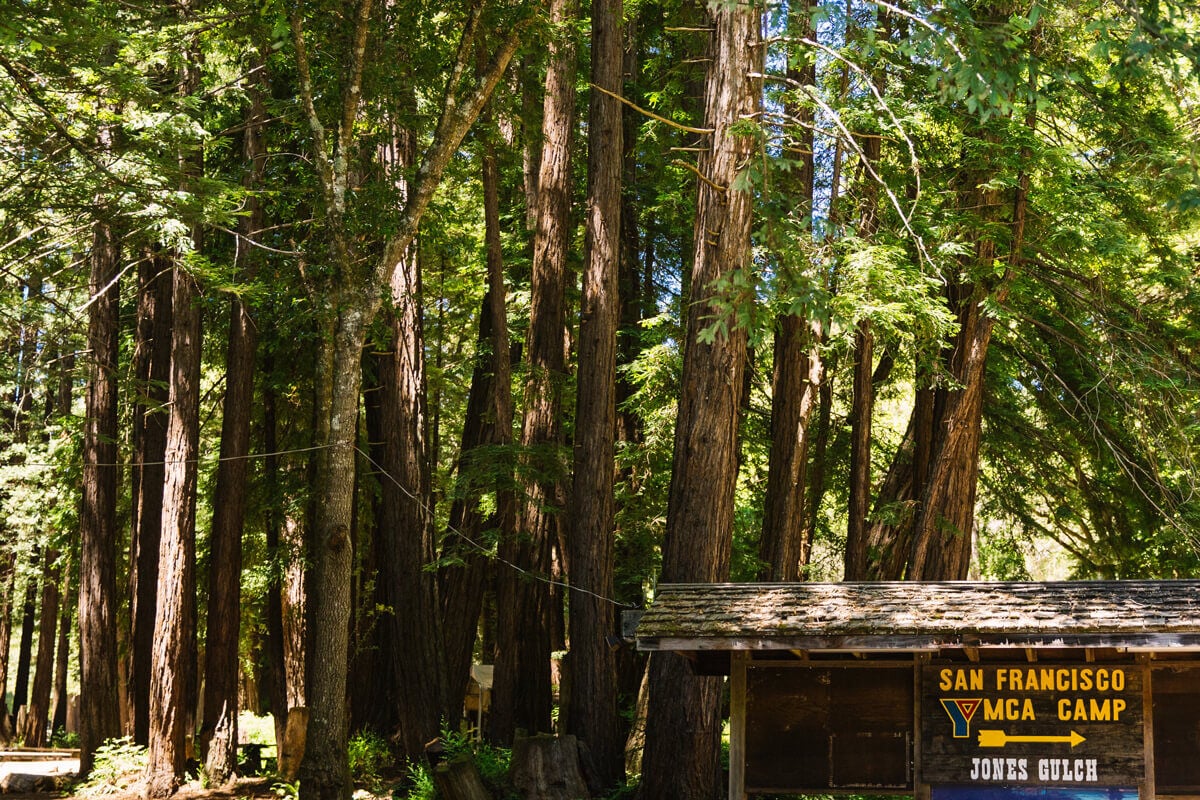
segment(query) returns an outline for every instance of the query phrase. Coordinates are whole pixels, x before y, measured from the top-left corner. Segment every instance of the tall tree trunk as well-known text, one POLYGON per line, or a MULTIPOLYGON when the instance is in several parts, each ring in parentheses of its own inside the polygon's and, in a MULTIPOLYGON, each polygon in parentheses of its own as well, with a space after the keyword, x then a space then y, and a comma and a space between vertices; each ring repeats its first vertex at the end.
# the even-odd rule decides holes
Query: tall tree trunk
POLYGON ((44 554, 41 606, 38 629, 38 646, 32 691, 26 717, 26 724, 23 732, 24 744, 28 747, 45 747, 54 661, 60 594, 61 571, 58 564, 59 552, 49 548, 44 554))
MULTIPOLYGON (((530 305, 530 317, 527 343, 528 366, 522 436, 525 494, 516 536, 500 542, 500 557, 543 579, 551 574, 551 551, 557 517, 553 512, 557 477, 562 383, 564 371, 564 313, 567 255, 570 238, 570 156, 574 119, 576 52, 569 33, 551 43, 545 94, 530 305)), ((532 733, 550 731, 551 713, 550 646, 548 626, 550 595, 547 584, 506 568, 498 577, 498 644, 490 735, 495 742, 510 743, 517 727, 532 733)), ((550 0, 550 20, 557 27, 566 27, 578 17, 576 0, 550 0)))
POLYGON ((0 745, 6 746, 11 743, 14 731, 7 703, 7 682, 9 663, 9 649, 11 641, 13 593, 15 589, 15 553, 6 545, 0 551, 0 745))
POLYGON ((314 506, 306 554, 311 564, 308 667, 309 717, 305 754, 300 773, 303 800, 339 800, 348 796, 346 688, 353 561, 351 529, 359 393, 361 388, 361 352, 367 329, 380 307, 380 290, 400 271, 441 176, 505 70, 521 39, 523 25, 515 26, 493 52, 482 77, 464 94, 460 79, 475 56, 480 20, 478 8, 470 15, 443 102, 436 129, 381 257, 365 272, 351 250, 345 214, 349 178, 347 170, 361 104, 362 76, 372 2, 364 0, 357 5, 345 55, 350 65, 340 98, 341 115, 336 126, 336 141, 329 142, 317 110, 300 9, 288 11, 303 105, 313 139, 312 153, 322 187, 324 220, 332 247, 333 284, 320 292, 330 305, 329 330, 318 357, 314 436, 317 447, 311 495, 314 506))
MULTIPOLYGON (((475 639, 492 564, 481 551, 479 540, 484 521, 478 508, 478 491, 471 488, 469 472, 481 446, 506 447, 512 444, 513 410, 511 392, 511 370, 503 254, 500 225, 499 179, 494 146, 489 136, 484 144, 482 167, 488 288, 480 312, 475 365, 468 397, 466 417, 459 451, 458 478, 464 483, 463 495, 456 498, 450 510, 447 541, 463 564, 444 568, 439 576, 442 601, 450 708, 461 708, 467 685, 475 639)), ((510 469, 500 469, 494 481, 497 507, 494 519, 503 538, 514 534, 515 508, 510 469)), ((484 660, 490 660, 492 654, 484 648, 484 660)))
POLYGON ((271 379, 274 374, 274 356, 267 352, 262 371, 267 377, 263 384, 264 482, 269 500, 264 522, 267 551, 274 565, 267 591, 266 604, 267 634, 266 657, 270 679, 270 703, 275 722, 277 746, 283 748, 288 716, 293 709, 306 706, 304 672, 305 612, 303 536, 300 526, 292 515, 281 510, 288 506, 282 485, 278 435, 277 393, 271 379))
MULTIPOLYGON (((749 265, 753 195, 732 188, 738 173, 751 157, 754 141, 731 132, 731 127, 755 112, 760 90, 752 74, 761 72, 760 9, 752 4, 715 4, 709 7, 713 27, 705 92, 705 127, 713 130, 699 159, 700 181, 694 238, 695 250, 672 473, 663 554, 663 582, 724 581, 729 575, 737 463, 737 431, 746 353, 746 330, 733 326, 707 343, 700 338, 702 330, 712 323, 711 314, 724 314, 718 302, 753 303, 753 295, 715 298, 713 284, 719 278, 749 265)), ((720 783, 721 679, 694 676, 685 661, 675 654, 657 654, 650 659, 649 702, 641 795, 647 799, 673 797, 685 800, 711 800, 724 794, 720 783)))
POLYGON ((165 472, 162 533, 158 574, 158 609, 155 622, 150 705, 150 729, 147 771, 147 794, 151 797, 168 797, 182 781, 186 770, 186 744, 194 713, 192 702, 196 663, 195 509, 197 492, 201 350, 201 318, 195 279, 178 264, 173 275, 173 307, 172 358, 167 446, 168 460, 165 472))
MULTIPOLYGON (((34 630, 37 624, 37 597, 38 583, 34 573, 27 576, 22 606, 21 631, 18 647, 18 655, 13 693, 13 715, 19 715, 21 708, 27 706, 29 682, 31 667, 34 630)), ((30 560, 31 573, 41 565, 42 557, 41 546, 35 542, 30 560)))
MULTIPOLYGON (((73 618, 71 606, 63 601, 60 605, 60 616, 54 680, 54 689, 52 709, 51 732, 65 731, 67 714, 68 696, 68 676, 70 665, 70 636, 73 618)), ((63 586, 62 598, 70 598, 70 585, 69 581, 63 586)), ((0 635, 0 645, 4 638, 0 635)))
MULTIPOLYGON (((955 388, 918 389, 914 410, 877 502, 890 507, 905 506, 910 510, 896 522, 873 523, 869 533, 871 549, 882 559, 873 564, 872 577, 949 580, 966 578, 969 570, 978 474, 986 359, 995 319, 984 314, 983 302, 1003 304, 1022 258, 1029 175, 1022 169, 1017 173, 1008 225, 1007 253, 998 252, 996 236, 989 231, 980 231, 973 254, 963 262, 961 274, 990 275, 998 259, 1007 267, 1002 277, 978 282, 957 278, 946 286, 948 303, 958 316, 959 329, 953 343, 944 350, 943 365, 956 384, 955 388)), ((999 166, 985 161, 962 172, 958 204, 978 217, 981 228, 995 228, 1002 217, 1002 191, 993 187, 999 166)), ((986 130, 969 131, 984 151, 997 145, 986 130)), ((1036 125, 1036 111, 1030 108, 1024 123, 1032 130, 1036 125)), ((985 10, 996 19, 1004 19, 997 8, 989 5, 985 10)))
POLYGON ((386 635, 384 650, 399 726, 395 737, 400 750, 410 761, 423 758, 425 745, 438 735, 443 717, 449 718, 447 678, 435 573, 426 569, 434 560, 429 468, 426 453, 425 365, 419 264, 415 245, 393 274, 392 305, 385 314, 393 346, 378 357, 384 447, 381 465, 386 473, 381 479, 381 517, 375 533, 379 550, 377 587, 382 605, 389 610, 379 621, 386 635))
POLYGON ((616 434, 616 343, 621 307, 619 291, 623 138, 622 105, 611 95, 620 95, 623 59, 621 35, 622 0, 593 0, 591 12, 591 90, 588 121, 588 192, 579 342, 577 403, 569 560, 570 567, 568 672, 570 688, 564 713, 565 730, 587 745, 586 781, 595 796, 619 783, 623 774, 623 743, 620 736, 617 697, 616 657, 607 640, 617 629, 612 597, 614 565, 614 441, 616 434))
MULTIPOLYGON (((804 548, 805 512, 810 435, 809 425, 816 407, 824 369, 819 348, 822 336, 821 324, 790 313, 776 317, 773 363, 771 426, 771 446, 759 558, 763 563, 761 579, 776 581, 799 580, 804 548)), ((800 201, 792 215, 812 218, 815 178, 814 155, 815 139, 812 104, 788 102, 786 111, 797 132, 788 136, 793 152, 786 154, 801 163, 793 181, 786 183, 800 201)), ((812 85, 816 79, 815 59, 790 53, 788 76, 801 85, 812 85)), ((811 1, 789 10, 788 25, 798 39, 812 34, 811 1)), ((779 267, 788 284, 798 284, 810 265, 784 262, 779 267)), ((805 228, 811 231, 811 221, 805 228)))
POLYGON ((138 298, 133 363, 133 371, 138 397, 148 400, 134 404, 133 415, 131 480, 132 484, 132 523, 129 585, 130 590, 129 683, 128 693, 134 743, 148 745, 151 658, 157 597, 158 562, 161 534, 167 418, 166 409, 170 372, 172 316, 172 283, 169 259, 157 251, 145 255, 138 266, 138 298))
POLYGON ((121 725, 117 690, 116 539, 116 515, 118 472, 117 362, 119 347, 118 267, 120 247, 112 229, 106 222, 97 221, 93 226, 89 289, 93 301, 89 309, 88 346, 91 353, 86 404, 83 458, 83 486, 80 519, 80 588, 79 595, 81 712, 80 717, 81 776, 89 774, 96 750, 106 739, 121 735, 121 725))
MULTIPOLYGON (((299 774, 304 800, 341 800, 350 794, 350 779, 346 757, 348 730, 346 700, 351 595, 349 579, 353 569, 351 530, 359 397, 362 377, 361 356, 372 297, 335 294, 331 299, 334 312, 332 331, 325 337, 318 360, 315 442, 324 447, 316 453, 314 512, 305 553, 310 565, 306 600, 308 628, 305 675, 309 713, 305 751, 299 774)), ((339 259, 342 270, 352 269, 347 259, 339 259)))
MULTIPOLYGON (((231 301, 220 451, 213 505, 204 672, 205 682, 201 743, 205 757, 205 774, 212 785, 224 785, 236 770, 238 735, 239 640, 241 613, 242 538, 245 519, 251 413, 253 407, 255 358, 258 336, 257 327, 244 300, 235 296, 231 301)), ((243 184, 248 191, 245 213, 239 220, 236 263, 243 281, 253 280, 257 273, 258 253, 253 249, 263 225, 262 203, 254 193, 261 183, 265 167, 266 153, 262 128, 267 118, 260 86, 249 91, 251 100, 242 151, 248 168, 243 184)))
POLYGON ((854 343, 854 366, 852 387, 850 472, 849 479, 849 502, 844 576, 846 580, 865 580, 865 565, 867 554, 865 546, 870 497, 871 432, 874 403, 874 389, 871 381, 874 339, 869 320, 861 320, 855 332, 854 343))
MULTIPOLYGON (((872 424, 874 409, 874 385, 873 381, 874 335, 870 319, 865 317, 859 320, 855 333, 851 414, 851 441, 847 535, 844 575, 846 580, 866 579, 868 517, 872 484, 871 478, 872 424)), ((862 187, 862 207, 858 230, 861 239, 870 246, 878 228, 880 187, 875 177, 881 154, 882 138, 877 135, 866 135, 860 141, 861 158, 859 174, 862 187)), ((884 96, 886 89, 886 74, 882 68, 877 68, 872 78, 879 97, 884 96)), ((883 40, 890 38, 890 18, 886 10, 881 13, 877 35, 883 40)))

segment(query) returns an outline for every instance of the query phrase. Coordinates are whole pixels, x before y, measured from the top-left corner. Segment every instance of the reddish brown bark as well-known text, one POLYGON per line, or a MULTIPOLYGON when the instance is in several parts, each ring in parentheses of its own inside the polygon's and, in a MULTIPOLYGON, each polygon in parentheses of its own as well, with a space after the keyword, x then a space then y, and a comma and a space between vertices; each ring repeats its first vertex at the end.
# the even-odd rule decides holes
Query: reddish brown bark
POLYGON ((164 481, 162 534, 158 573, 158 601, 151 663, 150 728, 147 770, 147 796, 168 797, 184 779, 187 754, 186 741, 191 729, 194 712, 193 697, 196 663, 196 636, 195 529, 201 357, 201 320, 195 279, 178 265, 173 276, 173 306, 172 357, 166 467, 164 481))
MULTIPOLYGON (((13 692, 13 714, 18 716, 21 708, 28 706, 28 692, 31 667, 34 630, 37 623, 37 601, 38 583, 35 575, 30 575, 26 581, 22 606, 21 629, 18 645, 17 661, 13 692)), ((30 559, 30 567, 36 570, 41 565, 41 546, 35 542, 30 559)))
MULTIPOLYGON (((821 326, 791 313, 776 318, 773 351, 771 446, 759 557, 764 564, 760 577, 765 580, 788 581, 800 579, 801 565, 807 561, 804 544, 805 514, 811 419, 817 404, 824 369, 820 353, 821 326)), ((809 103, 787 103, 787 114, 795 123, 796 132, 791 135, 788 157, 800 161, 794 179, 783 179, 799 203, 791 214, 802 217, 812 213, 815 174, 813 112, 809 103)), ((798 38, 811 34, 811 3, 804 3, 789 12, 789 26, 798 38)), ((804 86, 815 82, 815 62, 810 59, 792 60, 788 72, 790 78, 804 86)), ((785 262, 778 265, 786 287, 800 281, 808 265, 785 262)))
MULTIPOLYGON (((561 396, 564 373, 564 294, 567 277, 566 259, 571 236, 570 201, 570 157, 574 118, 576 49, 570 36, 562 36, 551 43, 546 79, 531 288, 529 328, 525 345, 528 363, 522 436, 525 493, 515 536, 500 542, 500 557, 532 573, 535 580, 508 568, 498 575, 498 643, 490 734, 493 741, 509 743, 518 727, 532 733, 551 731, 550 622, 550 592, 544 580, 551 574, 551 551, 558 521, 554 512, 560 438, 561 396)), ((549 17, 554 25, 568 25, 578 16, 576 0, 551 0, 549 17)))
POLYGON ((118 471, 117 363, 119 346, 118 285, 119 250, 117 238, 108 223, 94 223, 89 288, 93 300, 89 310, 88 343, 90 358, 84 434, 82 496, 80 518, 80 589, 79 593, 81 706, 80 721, 81 776, 90 773, 96 749, 107 739, 121 735, 121 725, 118 700, 116 589, 116 514, 118 471))
MULTIPOLYGON (((746 331, 733 325, 707 342, 700 340, 701 330, 713 324, 712 314, 724 314, 712 293, 715 280, 749 264, 753 197, 750 192, 731 188, 754 148, 752 139, 731 134, 730 127, 755 112, 760 90, 752 74, 761 72, 760 10, 749 4, 715 4, 709 7, 712 27, 705 95, 705 127, 712 130, 699 160, 700 181, 694 238, 695 251, 669 499, 661 581, 674 582, 727 580, 729 573, 737 463, 737 432, 746 354, 746 331)), ((649 684, 650 693, 641 792, 646 799, 672 797, 688 800, 710 800, 724 794, 720 779, 721 679, 695 676, 682 658, 668 654, 651 657, 649 684)), ((753 302, 752 297, 724 297, 724 302, 753 302)))
MULTIPOLYGON (((464 484, 461 496, 455 498, 449 516, 447 553, 454 553, 462 564, 444 568, 439 576, 442 602, 450 707, 461 708, 467 685, 475 639, 491 570, 489 559, 480 551, 483 520, 478 508, 479 492, 487 486, 476 488, 465 479, 482 446, 503 447, 511 445, 513 419, 510 354, 500 219, 499 181, 494 147, 489 139, 485 144, 482 162, 488 289, 481 308, 477 341, 477 350, 460 449, 458 476, 464 484)), ((496 491, 497 509, 492 521, 503 537, 513 536, 515 507, 509 469, 499 469, 492 487, 496 491)), ((491 650, 485 642, 482 649, 484 661, 491 661, 491 650)))
POLYGON ((129 700, 133 739, 137 744, 147 745, 149 726, 150 666, 156 605, 158 559, 161 534, 163 485, 167 422, 166 407, 170 373, 172 276, 169 259, 158 253, 147 253, 138 266, 138 299, 133 361, 133 372, 139 400, 133 407, 131 482, 132 486, 132 525, 129 588, 130 604, 129 700))
POLYGON ((622 61, 621 0, 592 0, 591 92, 588 121, 588 189, 585 255, 578 349, 578 379, 569 560, 570 567, 568 672, 570 689, 563 712, 565 729, 586 745, 585 775, 592 794, 598 795, 620 782, 623 771, 623 744, 619 730, 615 655, 607 640, 617 631, 614 606, 609 599, 613 593, 614 556, 616 397, 616 346, 621 305, 619 296, 621 187, 623 121, 621 104, 611 94, 620 94, 622 61))
MULTIPOLYGON (((56 652, 51 728, 52 733, 61 730, 65 731, 68 699, 68 676, 71 646, 70 639, 73 617, 70 605, 66 603, 60 603, 60 615, 58 641, 56 652)), ((70 598, 70 586, 69 582, 64 585, 62 598, 70 598)), ((0 634, 0 643, 4 640, 0 634)))
MULTIPOLYGON (((996 239, 986 234, 980 235, 970 260, 963 264, 963 275, 976 270, 985 275, 999 257, 1007 265, 1003 277, 989 284, 954 281, 947 286, 947 299, 960 324, 956 337, 943 356, 943 365, 957 385, 954 389, 938 388, 919 390, 908 429, 881 489, 875 521, 868 534, 871 550, 870 577, 877 579, 948 580, 967 578, 970 562, 979 462, 979 452, 986 359, 995 320, 984 315, 982 307, 985 298, 1002 305, 1022 256, 1028 174, 1018 174, 1008 225, 1007 253, 998 253, 996 239)), ((987 186, 993 175, 983 166, 963 173, 959 204, 994 226, 1002 210, 1001 191, 987 186)), ((1025 123, 1033 128, 1037 120, 1031 111, 1025 123)), ((985 133, 975 132, 986 143, 985 133)))
MULTIPOLYGON (((11 641, 11 620, 12 604, 15 580, 15 553, 6 547, 0 550, 0 687, 6 687, 9 663, 8 652, 11 641)), ((6 691, 0 698, 0 744, 9 745, 13 735, 13 723, 7 704, 6 691)))
POLYGON ((438 736, 442 719, 448 716, 446 670, 435 573, 426 569, 434 560, 433 530, 427 509, 432 505, 426 446, 425 367, 419 262, 414 247, 393 275, 392 306, 385 315, 393 346, 377 358, 383 439, 380 487, 380 516, 375 534, 378 597, 383 608, 391 610, 377 620, 384 637, 383 653, 390 681, 398 728, 394 737, 401 752, 413 761, 423 757, 425 744, 438 736))
POLYGON ((23 733, 24 744, 28 747, 42 747, 46 745, 51 686, 53 674, 60 594, 61 571, 58 564, 59 552, 49 548, 44 554, 41 603, 38 627, 38 647, 34 672, 34 679, 30 695, 23 733))
MULTIPOLYGON (((253 408, 255 356, 259 331, 248 307, 239 296, 231 300, 220 450, 213 504, 204 672, 205 678, 203 718, 200 735, 206 776, 212 785, 224 785, 236 770, 238 737, 239 640, 241 613, 242 536, 245 518, 251 414, 253 408)), ((253 249, 264 221, 261 201, 254 193, 261 183, 266 157, 262 127, 266 119, 260 86, 249 91, 251 99, 242 151, 249 169, 242 183, 248 191, 244 216, 238 221, 237 260, 241 280, 251 280, 257 273, 258 252, 253 249)))

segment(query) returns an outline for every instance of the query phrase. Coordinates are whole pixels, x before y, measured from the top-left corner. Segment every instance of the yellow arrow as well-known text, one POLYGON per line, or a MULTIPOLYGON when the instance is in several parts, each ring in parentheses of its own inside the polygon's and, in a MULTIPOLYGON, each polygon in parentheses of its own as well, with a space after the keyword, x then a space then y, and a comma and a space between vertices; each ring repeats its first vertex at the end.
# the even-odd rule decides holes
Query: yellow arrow
POLYGON ((1072 730, 1070 735, 1010 735, 1002 730, 980 730, 978 741, 979 747, 1003 747, 1009 743, 1069 743, 1072 748, 1085 741, 1085 737, 1072 730))

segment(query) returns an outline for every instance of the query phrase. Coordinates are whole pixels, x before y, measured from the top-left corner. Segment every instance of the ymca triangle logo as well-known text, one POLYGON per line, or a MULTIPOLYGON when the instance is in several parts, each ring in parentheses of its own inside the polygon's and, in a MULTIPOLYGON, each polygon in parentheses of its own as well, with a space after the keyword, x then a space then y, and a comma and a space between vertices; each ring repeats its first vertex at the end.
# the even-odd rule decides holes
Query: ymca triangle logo
POLYGON ((970 738, 970 721, 983 701, 979 698, 962 699, 941 698, 940 702, 953 723, 953 738, 970 738))

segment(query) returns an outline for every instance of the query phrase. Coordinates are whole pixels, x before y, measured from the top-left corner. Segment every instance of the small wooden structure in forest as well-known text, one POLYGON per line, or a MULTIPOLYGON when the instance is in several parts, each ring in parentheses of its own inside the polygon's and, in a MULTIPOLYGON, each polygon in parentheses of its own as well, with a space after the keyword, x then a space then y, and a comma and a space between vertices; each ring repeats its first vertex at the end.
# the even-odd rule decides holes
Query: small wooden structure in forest
POLYGON ((731 708, 729 798, 765 793, 840 792, 911 795, 938 800, 1022 798, 1200 798, 1200 581, 1091 581, 1042 583, 663 584, 635 630, 636 646, 643 651, 674 652, 691 660, 697 673, 730 676, 731 708))

